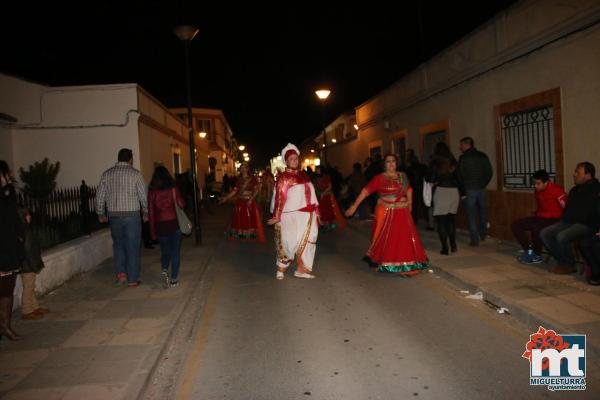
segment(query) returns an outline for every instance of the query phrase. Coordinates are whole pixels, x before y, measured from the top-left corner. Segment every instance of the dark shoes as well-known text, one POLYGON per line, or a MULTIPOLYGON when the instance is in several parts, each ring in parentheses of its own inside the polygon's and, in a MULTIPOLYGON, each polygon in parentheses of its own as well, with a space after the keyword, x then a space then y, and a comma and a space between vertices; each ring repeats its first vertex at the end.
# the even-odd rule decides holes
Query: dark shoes
POLYGON ((449 249, 447 247, 443 247, 440 252, 441 255, 449 255, 449 249))
POLYGON ((457 247, 456 243, 451 243, 450 247, 450 251, 453 253, 457 252, 457 247))
POLYGON ((557 265, 557 266, 551 269, 550 272, 557 274, 569 274, 577 271, 576 267, 567 265, 557 265))
POLYGON ((600 286, 600 279, 599 279, 590 278, 586 279, 587 283, 594 286, 600 286))
POLYGON ((469 244, 469 246, 473 247, 477 247, 479 246, 479 242, 477 241, 470 241, 469 244))

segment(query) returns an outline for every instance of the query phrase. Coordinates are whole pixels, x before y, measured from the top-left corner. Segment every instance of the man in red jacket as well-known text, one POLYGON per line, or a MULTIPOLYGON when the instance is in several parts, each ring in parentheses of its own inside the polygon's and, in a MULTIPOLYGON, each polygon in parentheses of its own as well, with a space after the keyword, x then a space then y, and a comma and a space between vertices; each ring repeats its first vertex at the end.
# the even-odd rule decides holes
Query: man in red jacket
POLYGON ((533 175, 537 208, 534 216, 527 217, 514 221, 511 226, 512 231, 515 237, 525 252, 525 255, 519 257, 519 261, 528 264, 539 263, 543 261, 541 254, 543 244, 539 234, 542 229, 559 221, 562 215, 566 202, 567 196, 563 188, 555 184, 549 180, 549 174, 544 170, 538 170, 533 175), (533 252, 527 252, 531 246, 533 252), (531 239, 528 237, 527 232, 530 232, 531 239))

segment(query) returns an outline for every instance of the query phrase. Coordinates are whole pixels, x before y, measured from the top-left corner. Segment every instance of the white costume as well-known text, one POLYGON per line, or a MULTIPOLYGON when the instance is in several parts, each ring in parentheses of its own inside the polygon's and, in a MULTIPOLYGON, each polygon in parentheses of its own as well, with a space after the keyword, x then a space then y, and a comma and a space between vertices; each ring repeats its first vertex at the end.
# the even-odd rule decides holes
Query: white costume
MULTIPOLYGON (((271 211, 279 222, 275 226, 275 239, 277 250, 277 266, 281 269, 287 268, 295 257, 299 267, 307 271, 312 271, 318 233, 318 223, 317 219, 318 203, 314 188, 307 174, 302 171, 287 168, 278 177, 271 204, 271 211)), ((299 155, 299 151, 296 146, 289 144, 282 151, 283 160, 292 153, 299 155)), ((278 279, 282 279, 283 275, 278 275, 278 279)), ((309 275, 299 277, 313 277, 309 275)), ((299 276, 297 271, 295 276, 299 276)))

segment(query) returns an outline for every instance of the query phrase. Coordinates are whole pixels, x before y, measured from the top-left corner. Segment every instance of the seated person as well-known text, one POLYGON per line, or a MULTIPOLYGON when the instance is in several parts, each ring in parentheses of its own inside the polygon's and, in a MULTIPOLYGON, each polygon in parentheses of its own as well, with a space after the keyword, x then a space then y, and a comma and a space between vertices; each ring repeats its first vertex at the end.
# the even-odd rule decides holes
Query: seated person
POLYGON ((562 217, 560 221, 543 229, 539 234, 545 246, 557 260, 558 265, 549 271, 559 274, 568 274, 576 271, 575 260, 572 251, 572 242, 591 236, 594 230, 594 219, 597 196, 600 192, 600 183, 595 177, 595 166, 587 161, 578 164, 573 174, 575 186, 569 192, 567 202, 562 217))
POLYGON ((562 216, 566 201, 567 196, 563 188, 549 180, 549 174, 544 170, 538 170, 533 175, 535 193, 535 197, 537 208, 534 215, 516 220, 511 225, 511 229, 515 237, 526 254, 518 259, 525 264, 539 263, 543 261, 541 255, 543 244, 540 238, 539 234, 541 230, 559 221, 562 216), (527 254, 530 247, 532 250, 532 254, 527 254), (526 235, 530 232, 530 238, 526 235))
POLYGON ((596 201, 595 223, 597 228, 594 235, 581 240, 580 245, 581 252, 584 258, 589 264, 591 268, 591 276, 587 278, 587 282, 592 285, 600 285, 600 195, 596 201))

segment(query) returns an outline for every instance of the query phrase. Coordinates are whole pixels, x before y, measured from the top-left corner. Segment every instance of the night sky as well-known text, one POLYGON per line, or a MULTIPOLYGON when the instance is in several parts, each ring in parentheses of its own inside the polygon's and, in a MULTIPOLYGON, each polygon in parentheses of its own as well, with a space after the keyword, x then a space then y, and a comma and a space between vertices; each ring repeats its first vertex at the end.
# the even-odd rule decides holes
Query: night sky
POLYGON ((289 141, 297 142, 321 130, 321 109, 313 91, 323 85, 334 91, 327 103, 327 119, 331 120, 342 112, 349 111, 399 79, 422 61, 426 60, 515 2, 506 0, 484 2, 462 1, 430 1, 397 2, 397 6, 369 0, 360 5, 299 2, 269 6, 239 0, 212 6, 200 1, 84 2, 62 5, 57 2, 11 4, 11 11, 4 10, 0 33, 2 48, 0 71, 52 86, 90 84, 138 83, 168 107, 185 107, 185 70, 183 46, 171 31, 174 26, 184 23, 195 24, 200 30, 192 43, 193 106, 223 109, 236 138, 248 146, 253 160, 263 163, 289 141))

